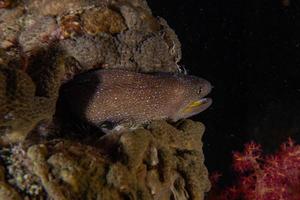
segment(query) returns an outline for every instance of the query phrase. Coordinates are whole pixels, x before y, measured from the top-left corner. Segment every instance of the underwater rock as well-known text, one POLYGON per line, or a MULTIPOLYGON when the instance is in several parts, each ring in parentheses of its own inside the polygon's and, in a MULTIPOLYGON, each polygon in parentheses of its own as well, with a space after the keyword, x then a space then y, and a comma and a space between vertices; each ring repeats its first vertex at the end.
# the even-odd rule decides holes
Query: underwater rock
POLYGON ((94 9, 85 10, 85 11, 82 15, 83 27, 84 29, 88 34, 95 35, 102 32, 106 33, 115 34, 125 30, 126 27, 124 23, 123 19, 120 14, 110 9, 106 8, 94 9))
POLYGON ((44 121, 51 120, 55 110, 56 100, 58 97, 58 91, 59 85, 57 80, 60 76, 60 66, 55 66, 56 69, 52 71, 51 76, 45 77, 40 77, 39 87, 42 87, 45 95, 36 96, 37 91, 36 87, 31 77, 26 73, 20 70, 8 68, 7 66, 0 66, 0 100, 0 143, 1 145, 23 141, 29 132, 34 129, 39 122, 44 121))
MULTIPOLYGON (((180 43, 175 33, 162 18, 154 17, 145 0, 36 0, 20 1, 2 0, 0 6, 0 77, 0 165, 0 199, 108 199, 183 199, 204 199, 204 193, 210 188, 203 157, 201 139, 204 129, 201 123, 186 120, 174 126, 164 121, 153 121, 146 127, 141 127, 133 131, 128 130, 103 136, 98 129, 76 131, 76 134, 63 128, 53 115, 57 111, 68 113, 64 108, 56 108, 60 87, 75 76, 87 71, 97 69, 119 69, 138 72, 168 72, 177 73, 181 56, 180 43)), ((81 126, 80 122, 70 126, 81 126)))
MULTIPOLYGON (((25 89, 27 86, 22 86, 25 94, 16 96, 17 92, 11 92, 10 100, 4 100, 8 97, 3 98, 3 108, 0 112, 2 116, 6 115, 10 108, 16 120, 13 124, 20 124, 6 126, 2 118, 0 125, 5 127, 5 133, 13 127, 22 127, 22 132, 27 132, 33 129, 41 119, 48 118, 51 122, 53 106, 56 102, 59 86, 77 74, 95 68, 118 68, 136 71, 150 72, 155 71, 174 72, 178 71, 177 63, 180 58, 180 44, 176 35, 162 19, 153 17, 145 1, 96 1, 83 1, 69 0, 63 4, 59 1, 33 1, 18 2, 8 9, 1 9, 0 26, 3 30, 0 34, 0 63, 12 72, 16 70, 21 77, 30 75, 26 79, 31 79, 28 87, 36 89, 25 89), (39 104, 50 104, 45 110, 47 117, 37 117, 41 114, 32 113, 30 111, 39 112, 39 104), (97 16, 109 20, 104 24, 100 21, 90 21, 97 16), (12 102, 21 102, 29 107, 23 108, 12 102), (67 38, 61 37, 65 30, 69 34, 67 38), (59 59, 60 67, 53 66, 59 59), (39 99, 38 103, 32 99, 39 99), (132 20, 138 20, 134 24, 132 20), (27 118, 19 121, 19 119, 27 118)), ((22 83, 17 79, 12 81, 19 87, 22 83)), ((28 134, 20 133, 24 136, 28 134)), ((3 82, 5 78, 1 77, 3 82)), ((21 136, 18 141, 22 140, 21 136)))
POLYGON ((113 39, 110 35, 104 35, 103 37, 83 36, 79 36, 71 40, 65 40, 61 42, 63 50, 65 51, 67 55, 76 59, 84 69, 89 69, 98 65, 99 66, 105 65, 112 66, 117 62, 118 56, 115 45, 113 39))
POLYGON ((160 18, 153 17, 150 10, 145 1, 85 1, 81 0, 55 1, 44 0, 40 1, 33 0, 22 3, 18 3, 16 7, 12 9, 3 9, 0 18, 0 26, 3 30, 0 34, 0 40, 1 48, 6 49, 13 46, 19 48, 19 56, 27 58, 25 65, 30 65, 30 62, 36 58, 36 53, 49 48, 53 45, 60 46, 65 56, 75 58, 79 64, 83 66, 83 70, 87 70, 93 67, 116 68, 147 72, 154 71, 177 72, 178 68, 177 64, 181 57, 180 44, 176 35, 170 28, 165 21, 160 18), (98 51, 93 51, 89 49, 95 49, 98 51), (102 56, 97 57, 98 53, 102 56))
POLYGON ((18 35, 21 30, 21 26, 20 24, 22 16, 24 13, 24 8, 21 6, 19 6, 13 9, 1 9, 0 16, 0 31, 1 29, 0 36, 0 48, 7 49, 15 45, 17 40, 18 35))
POLYGON ((1 164, 0 167, 0 199, 13 200, 21 200, 21 197, 15 189, 10 185, 6 183, 5 178, 5 169, 1 164))
POLYGON ((20 35, 18 40, 19 44, 21 47, 23 52, 27 54, 33 54, 32 51, 37 51, 42 48, 46 48, 55 38, 54 34, 57 28, 56 20, 51 17, 41 17, 37 19, 36 18, 35 16, 28 16, 28 19, 25 19, 26 25, 25 23, 24 29, 20 35))
POLYGON ((208 172, 204 165, 201 138, 205 128, 202 123, 185 120, 175 125, 171 125, 164 121, 154 121, 146 128, 141 128, 131 131, 120 133, 117 138, 115 134, 110 134, 98 140, 92 146, 69 140, 56 139, 35 144, 31 142, 15 146, 0 153, 6 165, 6 169, 12 180, 24 180, 16 177, 27 177, 27 181, 21 183, 10 181, 9 185, 18 188, 21 197, 45 199, 50 198, 55 200, 70 199, 134 199, 156 200, 181 199, 204 199, 204 193, 211 187, 207 177, 208 172), (30 193, 32 187, 41 189, 30 193), (102 145, 110 141, 110 146, 102 145), (111 154, 112 149, 115 155, 111 154))
POLYGON ((0 8, 9 8, 12 4, 13 1, 11 0, 1 0, 0 3, 0 8))
POLYGON ((66 0, 62 1, 58 0, 31 0, 27 2, 27 4, 28 10, 35 15, 42 16, 59 16, 64 14, 65 13, 69 13, 74 12, 78 10, 82 10, 83 8, 95 5, 99 5, 100 3, 105 4, 103 3, 107 1, 86 0, 66 0))

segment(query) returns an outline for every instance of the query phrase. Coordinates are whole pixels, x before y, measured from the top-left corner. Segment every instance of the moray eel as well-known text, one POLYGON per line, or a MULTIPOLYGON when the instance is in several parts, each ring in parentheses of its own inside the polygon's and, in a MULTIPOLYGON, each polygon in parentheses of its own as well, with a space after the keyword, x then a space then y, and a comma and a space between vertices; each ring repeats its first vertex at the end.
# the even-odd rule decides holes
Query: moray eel
POLYGON ((79 75, 63 86, 61 93, 71 114, 99 127, 104 122, 109 122, 118 124, 127 123, 142 123, 151 120, 166 119, 174 121, 192 116, 201 112, 210 106, 213 100, 204 97, 211 91, 211 84, 206 80, 193 76, 180 74, 162 73, 148 74, 119 70, 97 70, 79 75))

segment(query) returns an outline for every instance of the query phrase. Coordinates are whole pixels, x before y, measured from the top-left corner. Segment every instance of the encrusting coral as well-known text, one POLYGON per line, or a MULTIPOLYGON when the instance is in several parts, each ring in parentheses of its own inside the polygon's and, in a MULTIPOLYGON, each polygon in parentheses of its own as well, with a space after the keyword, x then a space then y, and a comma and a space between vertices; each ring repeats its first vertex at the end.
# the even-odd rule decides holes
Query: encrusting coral
MULTIPOLYGON (((1 72, 0 80, 1 84, 0 103, 0 144, 5 144, 18 142, 24 140, 26 136, 37 124, 43 120, 51 120, 55 110, 55 106, 58 95, 58 83, 53 76, 51 79, 46 79, 39 85, 44 85, 44 87, 48 87, 48 92, 53 92, 53 94, 49 94, 49 96, 36 96, 36 87, 30 76, 26 73, 20 70, 16 70, 0 66, 0 74, 1 72)), ((53 73, 53 74, 59 74, 59 67, 57 66, 53 73)))
POLYGON ((93 137, 98 135, 97 139, 92 138, 83 130, 72 133, 52 119, 56 111, 65 112, 64 108, 56 108, 60 86, 78 74, 91 70, 103 68, 108 69, 121 69, 142 72, 178 72, 178 63, 181 58, 180 43, 175 33, 162 18, 154 17, 145 0, 119 0, 115 1, 93 0, 40 0, 18 1, 5 0, 0 2, 0 139, 1 146, 0 157, 0 199, 83 199, 193 199, 204 199, 204 193, 210 188, 203 157, 201 139, 204 129, 203 124, 186 120, 173 126, 165 121, 153 121, 148 126, 102 136, 98 129, 93 130, 93 137))
POLYGON ((1 48, 0 53, 1 75, 1 82, 15 83, 18 88, 3 88, 3 90, 11 90, 3 93, 3 103, 0 110, 2 137, 9 138, 3 143, 20 141, 24 139, 29 131, 33 129, 41 121, 51 120, 58 95, 59 86, 77 74, 95 68, 120 68, 130 70, 147 72, 152 71, 161 71, 176 72, 178 68, 177 63, 181 58, 180 44, 174 31, 170 29, 164 20, 154 18, 146 3, 142 1, 127 2, 87 1, 70 0, 62 4, 58 1, 32 1, 14 3, 14 6, 2 9, 0 25, 3 29, 0 35, 1 48), (17 75, 18 79, 12 80, 7 73, 17 75), (96 17, 100 20, 90 21, 96 17), (100 18, 105 19, 105 24, 100 18))
POLYGON ((203 162, 201 138, 204 131, 204 124, 187 120, 173 126, 164 121, 154 121, 145 128, 141 128, 131 132, 118 133, 110 134, 101 138, 91 146, 68 140, 59 139, 32 144, 17 145, 2 155, 4 162, 10 169, 9 174, 12 180, 20 181, 15 185, 24 197, 29 196, 45 199, 47 195, 54 200, 71 199, 122 199, 126 198, 133 199, 176 199, 180 200, 189 199, 204 199, 203 191, 207 191, 210 186, 207 177, 207 171, 203 162), (23 181, 26 176, 28 181, 23 181))

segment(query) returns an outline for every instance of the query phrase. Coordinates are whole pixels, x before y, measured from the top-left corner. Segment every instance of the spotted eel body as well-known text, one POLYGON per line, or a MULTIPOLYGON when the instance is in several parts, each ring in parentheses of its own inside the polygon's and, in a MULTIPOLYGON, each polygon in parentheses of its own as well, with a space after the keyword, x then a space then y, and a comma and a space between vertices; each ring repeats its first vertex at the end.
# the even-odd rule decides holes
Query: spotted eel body
POLYGON ((142 123, 150 120, 165 119, 176 121, 182 118, 186 118, 199 113, 209 107, 212 101, 208 98, 204 98, 211 90, 211 84, 207 81, 198 77, 180 74, 163 73, 147 74, 140 73, 121 70, 99 70, 83 74, 75 78, 63 87, 63 95, 71 113, 77 117, 95 125, 100 125, 104 122, 121 123, 131 122, 138 123, 142 123))

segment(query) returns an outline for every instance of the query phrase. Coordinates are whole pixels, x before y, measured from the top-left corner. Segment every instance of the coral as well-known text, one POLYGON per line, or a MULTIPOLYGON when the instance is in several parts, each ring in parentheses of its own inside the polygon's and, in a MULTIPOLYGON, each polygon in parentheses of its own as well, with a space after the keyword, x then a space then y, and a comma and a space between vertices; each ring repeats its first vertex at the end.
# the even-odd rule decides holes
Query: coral
POLYGON ((174 30, 170 29, 165 19, 159 17, 158 19, 161 26, 161 32, 163 35, 164 40, 169 48, 169 52, 171 56, 170 58, 177 64, 181 59, 182 54, 181 51, 181 45, 174 30))
POLYGON ((11 6, 12 2, 11 0, 1 0, 0 3, 0 8, 7 8, 11 6))
POLYGON ((83 27, 86 32, 92 35, 94 35, 102 32, 114 34, 123 31, 126 27, 123 21, 123 18, 116 12, 110 9, 106 8, 94 9, 85 10, 85 11, 82 15, 83 27))
POLYGON ((145 9, 138 6, 133 6, 132 4, 128 3, 121 3, 116 5, 118 6, 120 12, 125 20, 125 22, 128 28, 132 30, 144 30, 147 32, 151 32, 159 30, 159 25, 155 19, 148 10, 145 9))
POLYGON ((15 45, 20 29, 21 31, 21 27, 20 23, 24 10, 23 6, 19 6, 13 9, 1 9, 0 16, 0 30, 1 28, 0 37, 0 48, 2 48, 6 49, 15 45))
POLYGON ((109 35, 104 35, 100 39, 99 37, 87 36, 79 36, 71 40, 62 41, 62 47, 68 56, 75 58, 83 67, 84 69, 88 69, 97 66, 99 67, 103 65, 113 66, 117 62, 118 56, 115 45, 113 42, 113 38, 109 35))
POLYGON ((54 19, 50 17, 41 17, 36 19, 36 16, 34 16, 28 15, 27 18, 29 19, 25 19, 24 31, 21 33, 18 39, 19 44, 21 47, 23 52, 27 54, 33 54, 32 51, 37 51, 42 48, 46 48, 51 42, 51 41, 55 39, 54 34, 57 28, 57 25, 54 19))
MULTIPOLYGON (((151 122, 147 127, 102 136, 98 129, 84 130, 72 132, 62 128, 53 116, 55 112, 60 86, 71 79, 76 75, 95 68, 118 69, 147 72, 178 72, 178 63, 181 57, 180 44, 176 35, 163 19, 154 17, 145 0, 34 0, 24 1, 0 0, 0 141, 1 145, 0 158, 2 167, 0 169, 0 199, 151 199, 203 199, 204 192, 208 191, 207 171, 203 163, 201 138, 204 128, 202 124, 187 120, 174 126, 164 121, 151 122)), ((62 108, 56 108, 61 112, 67 112, 62 108)), ((80 123, 71 126, 82 126, 80 123)))
MULTIPOLYGON (((17 188, 22 191, 24 191, 25 194, 37 197, 44 193, 42 186, 41 188, 38 177, 30 173, 29 169, 32 164, 28 158, 27 160, 26 153, 21 144, 18 145, 16 145, 11 148, 2 148, 1 151, 1 158, 6 167, 7 173, 10 174, 6 177, 8 177, 7 181, 10 185, 14 185, 17 188)), ((3 173, 5 172, 5 168, 3 166, 3 173)), ((3 181, 6 185, 5 180, 5 179, 4 178, 3 181)))
POLYGON ((59 1, 37 1, 33 0, 25 3, 18 3, 16 7, 12 9, 5 9, 0 16, 0 26, 2 31, 0 34, 0 43, 2 47, 6 49, 13 46, 21 47, 21 57, 26 53, 25 66, 19 68, 26 68, 30 61, 36 58, 36 54, 54 44, 61 47, 65 52, 66 56, 74 57, 82 65, 92 67, 96 65, 108 68, 124 68, 129 70, 152 71, 169 71, 176 72, 178 69, 177 63, 181 57, 179 41, 175 33, 171 30, 163 19, 153 17, 145 1, 135 1, 131 2, 119 1, 114 2, 106 1, 91 1, 69 0, 62 3, 59 1), (96 51, 92 51, 87 47, 92 47, 94 42, 96 51), (84 60, 90 60, 96 58, 94 62, 87 62, 84 60), (81 49, 79 50, 73 50, 69 48, 81 49), (101 56, 97 57, 100 52, 101 56))
POLYGON ((137 70, 147 72, 155 71, 176 72, 178 69, 177 63, 181 57, 180 47, 177 36, 171 30, 163 20, 157 20, 156 23, 162 28, 158 31, 152 30, 152 32, 146 33, 148 32, 143 33, 134 29, 130 29, 122 32, 117 36, 116 47, 120 55, 120 58, 116 64, 111 67, 116 68, 123 68, 131 70, 137 70))
POLYGON ((10 185, 6 183, 5 178, 5 169, 1 164, 0 166, 0 199, 15 200, 21 200, 21 198, 17 191, 11 186, 10 185))
POLYGON ((95 5, 103 4, 106 2, 104 1, 99 1, 93 0, 89 1, 83 0, 66 0, 62 2, 63 1, 57 0, 50 0, 52 1, 46 0, 32 0, 28 2, 28 10, 32 13, 36 15, 43 16, 59 16, 64 14, 65 13, 69 13, 74 12, 78 10, 82 10, 83 8, 95 5))
POLYGON ((58 139, 50 141, 41 142, 37 144, 27 143, 3 150, 0 154, 4 160, 11 178, 9 183, 19 189, 23 197, 38 197, 45 200, 47 196, 55 200, 68 199, 93 199, 97 198, 106 199, 150 199, 203 199, 203 192, 208 191, 210 186, 207 177, 207 171, 203 163, 203 159, 201 139, 204 129, 203 124, 187 120, 173 126, 163 121, 154 121, 145 128, 139 128, 133 131, 109 134, 99 139, 92 146, 78 143, 74 141, 58 139))
POLYGON ((162 37, 158 35, 156 36, 150 37, 142 41, 135 50, 133 54, 134 54, 133 57, 136 62, 138 66, 142 66, 147 69, 149 69, 151 65, 155 72, 156 70, 154 69, 162 67, 163 66, 170 69, 173 67, 174 63, 171 57, 169 55, 168 57, 169 51, 169 46, 164 41, 162 37), (164 55, 158 57, 155 55, 164 55))
POLYGON ((260 145, 253 142, 246 144, 245 147, 244 152, 235 152, 233 155, 233 167, 238 176, 237 184, 221 192, 220 196, 215 197, 210 199, 228 199, 232 200, 236 199, 240 199, 275 200, 279 199, 286 200, 298 200, 300 197, 299 187, 300 183, 300 145, 296 145, 290 138, 286 143, 283 143, 279 151, 273 155, 264 156, 260 145))
POLYGON ((60 25, 60 39, 64 39, 72 37, 75 37, 75 33, 76 34, 82 33, 82 28, 80 23, 80 17, 79 17, 77 13, 73 14, 66 15, 61 17, 59 27, 60 25))
POLYGON ((47 120, 51 120, 53 114, 55 110, 55 106, 58 95, 58 88, 57 79, 59 76, 60 67, 56 67, 56 73, 52 73, 53 77, 48 77, 51 79, 43 79, 45 87, 48 87, 48 92, 53 91, 46 96, 36 96, 36 87, 30 76, 24 72, 19 70, 11 69, 5 66, 0 66, 0 82, 2 83, 0 97, 0 129, 1 135, 0 140, 2 145, 11 142, 23 141, 26 136, 40 121, 47 120))
POLYGON ((176 72, 178 68, 177 63, 180 58, 180 46, 177 36, 162 19, 153 17, 145 1, 123 2, 67 0, 62 5, 61 1, 34 1, 16 2, 1 11, 0 18, 0 26, 1 30, 0 37, 0 64, 6 68, 6 73, 17 74, 18 79, 10 80, 6 74, 1 75, 1 82, 13 81, 18 86, 16 91, 8 91, 2 95, 9 94, 13 96, 3 98, 1 116, 13 116, 14 120, 1 120, 0 123, 5 136, 11 135, 7 141, 15 142, 23 140, 28 133, 42 120, 51 121, 54 106, 57 98, 59 87, 62 83, 67 81, 77 74, 95 68, 119 68, 137 71, 161 71, 176 72), (95 18, 104 20, 90 20, 95 18), (41 105, 50 105, 45 108, 41 105), (24 85, 22 79, 26 80, 24 85), (18 135, 23 136, 16 139, 18 135))
POLYGON ((17 192, 16 192, 14 188, 13 188, 7 184, 2 182, 0 182, 0 197, 1 199, 10 200, 21 200, 21 198, 17 192))

